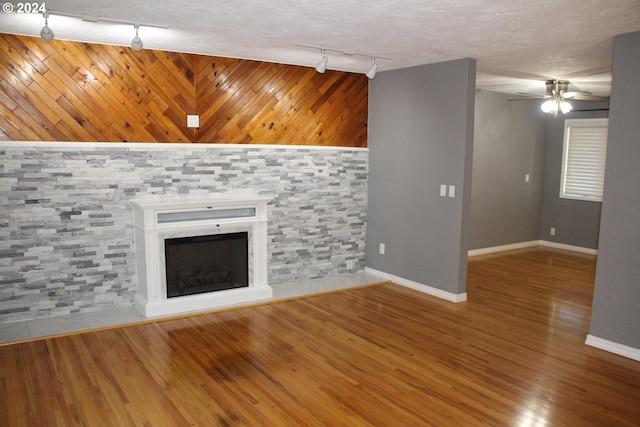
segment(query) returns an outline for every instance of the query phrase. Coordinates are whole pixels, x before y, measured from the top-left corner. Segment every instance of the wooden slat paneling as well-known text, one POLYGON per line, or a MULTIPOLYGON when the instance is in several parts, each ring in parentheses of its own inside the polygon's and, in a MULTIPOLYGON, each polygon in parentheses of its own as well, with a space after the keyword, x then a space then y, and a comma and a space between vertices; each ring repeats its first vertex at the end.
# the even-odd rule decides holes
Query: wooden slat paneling
POLYGON ((48 43, 38 38, 0 34, 0 101, 3 113, 0 123, 0 139, 7 140, 142 142, 177 142, 318 145, 330 146, 367 147, 367 126, 368 80, 364 75, 331 71, 319 75, 311 68, 152 50, 134 51, 128 48, 54 40, 48 43), (185 127, 187 114, 199 114, 201 126, 198 130, 185 127))
POLYGON ((7 140, 33 140, 33 134, 46 141, 169 142, 193 142, 195 131, 186 127, 186 114, 195 114, 193 71, 193 55, 144 50, 138 53, 124 47, 95 45, 55 40, 49 43, 33 38, 2 34, 0 38, 0 88, 4 93, 2 100, 9 98, 13 104, 5 104, 14 117, 3 116, 0 126, 7 140), (154 123, 154 132, 148 131, 150 123, 154 123), (21 107, 22 113, 15 106, 21 107))
POLYGON ((321 145, 366 147, 368 88, 368 80, 364 75, 328 71, 321 75, 310 68, 224 58, 199 56, 197 60, 196 93, 199 114, 201 114, 201 127, 197 133, 197 142, 228 143, 321 145))

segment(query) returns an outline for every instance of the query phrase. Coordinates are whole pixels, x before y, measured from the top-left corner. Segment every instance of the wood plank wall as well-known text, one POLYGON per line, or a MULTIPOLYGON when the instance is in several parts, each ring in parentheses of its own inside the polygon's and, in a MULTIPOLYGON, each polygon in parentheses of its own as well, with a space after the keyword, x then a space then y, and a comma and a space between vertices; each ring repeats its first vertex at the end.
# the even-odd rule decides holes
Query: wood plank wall
POLYGON ((129 48, 55 40, 47 43, 39 38, 0 34, 0 140, 55 141, 280 144, 367 147, 368 80, 364 75, 331 71, 319 75, 313 68, 144 49, 138 53, 129 48), (200 114, 200 129, 186 127, 186 114, 200 114))

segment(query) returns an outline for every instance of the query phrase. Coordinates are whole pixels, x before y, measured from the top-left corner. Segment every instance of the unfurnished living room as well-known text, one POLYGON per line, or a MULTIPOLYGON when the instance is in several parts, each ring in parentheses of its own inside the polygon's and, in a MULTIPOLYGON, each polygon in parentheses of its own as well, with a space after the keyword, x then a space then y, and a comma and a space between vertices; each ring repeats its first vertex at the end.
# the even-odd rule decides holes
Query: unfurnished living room
POLYGON ((0 426, 635 426, 640 425, 640 148, 640 8, 638 1, 394 1, 150 2, 60 0, 43 3, 4 2, 0 25, 0 426))

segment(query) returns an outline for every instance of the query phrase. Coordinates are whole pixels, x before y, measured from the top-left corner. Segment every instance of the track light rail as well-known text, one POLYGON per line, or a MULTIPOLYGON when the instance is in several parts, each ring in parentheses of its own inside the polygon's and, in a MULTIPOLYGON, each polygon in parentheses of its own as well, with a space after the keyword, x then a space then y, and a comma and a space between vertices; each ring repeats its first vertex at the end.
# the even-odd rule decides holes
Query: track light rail
POLYGON ((47 13, 50 15, 53 15, 69 17, 81 19, 81 20, 91 22, 103 22, 120 24, 129 25, 136 25, 140 26, 166 29, 170 28, 167 25, 144 22, 132 20, 127 20, 104 17, 97 16, 85 15, 78 13, 64 11, 51 9, 47 9, 47 13))
POLYGON ((352 51, 338 48, 307 44, 299 43, 295 45, 302 47, 327 51, 338 52, 347 55, 355 55, 375 58, 378 59, 393 60, 393 58, 373 53, 369 53, 356 51, 352 51))

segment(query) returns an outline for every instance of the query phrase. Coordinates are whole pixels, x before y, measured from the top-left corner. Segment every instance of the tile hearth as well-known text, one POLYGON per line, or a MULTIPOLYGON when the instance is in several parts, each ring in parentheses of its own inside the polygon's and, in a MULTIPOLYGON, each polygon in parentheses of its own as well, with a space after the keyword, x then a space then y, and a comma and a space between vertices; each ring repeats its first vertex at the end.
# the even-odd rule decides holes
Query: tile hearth
MULTIPOLYGON (((159 319, 163 317, 146 318, 132 306, 121 308, 30 320, 10 323, 0 324, 0 344, 26 340, 62 334, 86 331, 102 328, 118 326, 159 319)), ((364 271, 355 273, 277 285, 273 285, 273 299, 260 301, 260 303, 346 289, 381 282, 387 280, 373 274, 364 271)), ((242 306, 237 304, 219 308, 221 309, 242 306)))

